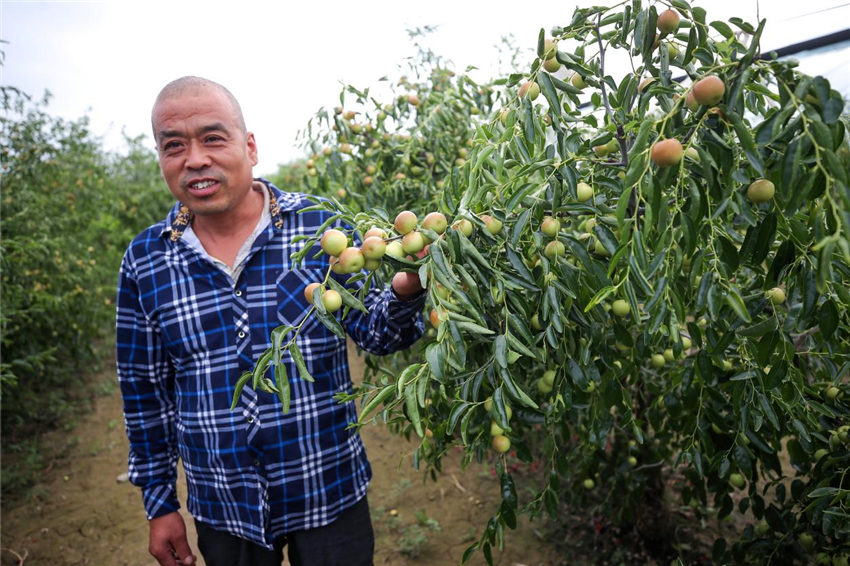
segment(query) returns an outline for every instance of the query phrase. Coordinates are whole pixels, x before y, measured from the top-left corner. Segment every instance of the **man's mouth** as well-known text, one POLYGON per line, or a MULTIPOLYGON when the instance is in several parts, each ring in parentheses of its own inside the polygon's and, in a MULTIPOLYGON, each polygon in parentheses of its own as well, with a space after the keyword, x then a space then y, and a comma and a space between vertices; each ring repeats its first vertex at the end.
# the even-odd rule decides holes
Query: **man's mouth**
POLYGON ((218 183, 214 180, 207 179, 189 183, 187 186, 189 192, 196 196, 207 196, 213 192, 218 183))

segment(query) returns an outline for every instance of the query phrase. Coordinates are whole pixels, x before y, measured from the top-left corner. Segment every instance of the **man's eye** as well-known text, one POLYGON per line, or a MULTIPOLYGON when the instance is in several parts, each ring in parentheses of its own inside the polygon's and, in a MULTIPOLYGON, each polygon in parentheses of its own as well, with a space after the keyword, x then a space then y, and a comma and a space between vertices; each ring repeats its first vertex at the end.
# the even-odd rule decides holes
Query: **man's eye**
POLYGON ((163 147, 164 150, 173 150, 179 147, 180 144, 177 142, 171 141, 173 142, 166 142, 166 143, 163 147))
POLYGON ((220 136, 216 135, 211 135, 206 138, 207 143, 208 142, 216 142, 221 141, 224 139, 220 136))

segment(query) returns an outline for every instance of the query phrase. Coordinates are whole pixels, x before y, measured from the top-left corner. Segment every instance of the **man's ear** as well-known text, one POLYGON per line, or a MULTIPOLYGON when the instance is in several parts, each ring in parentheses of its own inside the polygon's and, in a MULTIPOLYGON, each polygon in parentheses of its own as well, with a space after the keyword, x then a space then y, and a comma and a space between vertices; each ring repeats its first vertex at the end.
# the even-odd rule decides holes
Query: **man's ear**
POLYGON ((246 136, 246 144, 248 149, 249 157, 253 166, 256 166, 258 162, 258 153, 257 146, 254 134, 252 132, 248 132, 246 136))

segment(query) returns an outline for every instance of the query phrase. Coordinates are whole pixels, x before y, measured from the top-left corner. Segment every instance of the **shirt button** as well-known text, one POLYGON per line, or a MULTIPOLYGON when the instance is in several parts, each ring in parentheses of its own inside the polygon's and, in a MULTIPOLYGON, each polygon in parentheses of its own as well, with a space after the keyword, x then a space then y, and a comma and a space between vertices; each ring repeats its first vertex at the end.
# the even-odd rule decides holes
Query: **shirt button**
POLYGON ((238 334, 238 336, 240 339, 245 337, 245 333, 244 331, 240 331, 238 334))
POLYGON ((242 296, 242 291, 240 290, 236 290, 235 293, 236 296, 238 297, 242 296))
POLYGON ((246 419, 249 424, 252 424, 254 421, 253 415, 246 418, 248 419, 246 419))

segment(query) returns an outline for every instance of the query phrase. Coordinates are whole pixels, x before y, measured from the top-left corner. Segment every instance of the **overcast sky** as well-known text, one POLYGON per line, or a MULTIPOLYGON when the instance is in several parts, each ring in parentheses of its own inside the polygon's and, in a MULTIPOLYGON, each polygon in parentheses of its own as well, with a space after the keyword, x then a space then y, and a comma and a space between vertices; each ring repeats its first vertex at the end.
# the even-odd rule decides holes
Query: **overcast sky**
MULTIPOLYGON (((118 147, 123 131, 130 135, 149 134, 151 105, 160 88, 172 79, 189 74, 204 76, 227 86, 241 102, 249 129, 256 133, 260 159, 255 174, 275 172, 278 164, 303 156, 295 142, 296 135, 319 108, 336 106, 342 82, 361 87, 375 86, 380 77, 393 74, 414 51, 406 30, 423 26, 440 26, 426 43, 439 55, 453 62, 456 71, 475 64, 482 80, 500 70, 496 45, 507 35, 529 55, 535 49, 538 31, 569 22, 576 4, 562 0, 509 1, 351 2, 314 0, 305 2, 243 1, 26 1, 0 0, 0 49, 6 52, 0 82, 40 97, 48 89, 53 95, 48 111, 72 120, 88 114, 94 134, 102 136, 107 147, 118 147)), ((761 0, 760 16, 769 20, 762 44, 765 49, 775 48, 845 28, 850 20, 850 2, 839 0, 761 0)), ((757 19, 757 0, 715 0, 691 3, 707 8, 709 21, 737 16, 754 23, 757 19)), ((823 74, 838 66, 834 57, 813 70, 823 74)))

